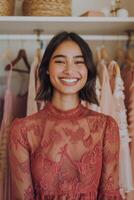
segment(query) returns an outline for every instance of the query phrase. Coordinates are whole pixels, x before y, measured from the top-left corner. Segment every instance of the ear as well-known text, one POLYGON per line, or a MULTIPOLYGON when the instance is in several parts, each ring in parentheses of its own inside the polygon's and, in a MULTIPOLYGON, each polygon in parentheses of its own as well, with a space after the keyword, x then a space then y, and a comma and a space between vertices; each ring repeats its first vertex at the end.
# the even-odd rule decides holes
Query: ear
POLYGON ((49 71, 47 69, 46 74, 50 75, 49 74, 49 71))

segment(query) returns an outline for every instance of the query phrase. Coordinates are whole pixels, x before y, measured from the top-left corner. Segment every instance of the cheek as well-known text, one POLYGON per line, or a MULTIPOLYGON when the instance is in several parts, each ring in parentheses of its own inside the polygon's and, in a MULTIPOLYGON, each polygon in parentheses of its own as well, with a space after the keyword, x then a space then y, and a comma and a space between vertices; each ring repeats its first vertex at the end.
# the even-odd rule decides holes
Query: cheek
POLYGON ((82 69, 81 70, 81 74, 84 79, 87 79, 88 73, 88 71, 86 67, 82 69))
POLYGON ((51 76, 56 76, 61 73, 62 69, 62 67, 52 63, 49 67, 49 72, 51 76))
POLYGON ((53 77, 58 73, 56 67, 54 65, 50 65, 52 66, 49 66, 49 72, 50 78, 53 77))

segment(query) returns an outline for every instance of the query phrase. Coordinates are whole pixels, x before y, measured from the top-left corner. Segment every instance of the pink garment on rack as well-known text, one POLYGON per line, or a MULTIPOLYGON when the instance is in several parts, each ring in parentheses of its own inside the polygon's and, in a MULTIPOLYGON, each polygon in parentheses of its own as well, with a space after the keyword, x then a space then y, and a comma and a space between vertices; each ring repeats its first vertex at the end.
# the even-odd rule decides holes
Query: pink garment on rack
POLYGON ((12 96, 13 102, 12 106, 13 114, 12 112, 13 118, 13 119, 17 118, 21 118, 26 116, 27 102, 27 98, 28 94, 26 91, 26 94, 22 95, 14 95, 12 91, 12 96))
POLYGON ((0 98, 0 126, 1 128, 1 124, 3 116, 3 111, 4 103, 4 99, 0 98))
POLYGON ((8 77, 7 84, 7 88, 5 93, 4 104, 4 113, 2 122, 0 132, 1 137, 0 140, 0 200, 6 200, 8 195, 8 182, 7 180, 9 176, 8 171, 9 173, 8 166, 8 160, 7 149, 8 135, 10 126, 13 119, 12 114, 12 95, 10 90, 11 74, 12 73, 10 70, 8 77))
POLYGON ((132 83, 129 89, 129 93, 128 106, 127 104, 128 108, 128 123, 129 133, 133 138, 134 136, 134 71, 132 71, 132 76, 133 78, 132 83))
POLYGON ((12 79, 12 66, 11 69, 8 74, 7 81, 7 88, 5 93, 4 102, 4 112, 1 126, 0 133, 1 137, 0 138, 0 200, 10 200, 10 178, 8 160, 8 153, 7 148, 9 133, 10 127, 13 120, 17 117, 22 117, 26 116, 26 110, 27 94, 22 96, 16 96, 10 88, 11 83, 12 79))
MULTIPOLYGON (((83 100, 81 102, 82 105, 92 110, 100 113, 101 111, 100 110, 100 106, 95 104, 89 103, 83 100)), ((95 88, 95 92, 97 97, 98 103, 100 99, 100 97, 101 89, 99 77, 97 75, 96 79, 95 88)))
POLYGON ((128 131, 128 127, 126 110, 124 102, 124 97, 125 99, 124 92, 123 93, 124 89, 123 81, 121 78, 119 65, 115 61, 111 61, 108 67, 109 76, 110 78, 110 82, 112 87, 113 93, 113 99, 115 107, 116 115, 116 119, 119 127, 120 139, 120 184, 121 188, 123 188, 125 192, 132 191, 134 188, 132 178, 131 158, 130 156, 129 141, 130 141, 128 131))
POLYGON ((105 64, 105 63, 102 59, 98 64, 97 68, 98 74, 100 81, 101 87, 100 104, 100 109, 102 113, 112 116, 115 120, 116 118, 115 106, 114 104, 112 92, 110 85, 108 72, 107 67, 105 64))
POLYGON ((37 103, 35 99, 36 95, 36 73, 39 62, 37 57, 35 57, 33 62, 31 66, 30 76, 29 81, 28 96, 27 105, 27 115, 30 115, 37 112, 38 110, 37 103))
POLYGON ((130 87, 132 84, 133 78, 134 68, 134 64, 133 62, 131 66, 126 66, 121 70, 121 74, 124 84, 125 90, 124 88, 125 98, 125 105, 128 111, 129 100, 130 90, 129 92, 130 87))
POLYGON ((129 131, 130 136, 131 134, 131 145, 130 143, 131 155, 132 166, 133 178, 133 185, 134 183, 134 70, 133 72, 133 76, 132 85, 130 86, 129 93, 130 93, 129 96, 128 112, 128 121, 129 127, 128 125, 129 131))
POLYGON ((128 144, 129 140, 127 126, 127 119, 125 111, 124 99, 123 88, 121 77, 115 76, 115 71, 114 66, 116 62, 114 61, 110 62, 110 63, 107 67, 102 59, 99 63, 97 68, 100 81, 101 85, 100 106, 100 112, 104 113, 111 116, 115 119, 118 124, 120 131, 120 141, 121 145, 120 152, 120 179, 119 177, 120 183, 120 187, 125 191, 129 191, 133 189, 132 178, 132 173, 130 155, 129 146, 128 144), (123 138, 121 137, 126 136, 123 138), (121 114, 122 116, 119 115, 121 114))

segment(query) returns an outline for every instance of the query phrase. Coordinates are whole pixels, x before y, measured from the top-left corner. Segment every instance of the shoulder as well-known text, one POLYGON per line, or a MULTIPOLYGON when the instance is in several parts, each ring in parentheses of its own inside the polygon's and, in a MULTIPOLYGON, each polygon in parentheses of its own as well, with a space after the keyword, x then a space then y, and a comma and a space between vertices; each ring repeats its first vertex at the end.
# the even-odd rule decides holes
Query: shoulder
POLYGON ((90 120, 88 121, 100 122, 98 121, 106 123, 107 119, 108 116, 104 114, 93 110, 85 107, 85 109, 84 107, 85 111, 86 115, 85 116, 90 120))
POLYGON ((85 107, 84 109, 86 110, 86 116, 96 120, 97 122, 98 120, 105 121, 103 122, 107 125, 112 125, 117 126, 117 123, 114 118, 108 115, 95 111, 91 109, 85 107))
POLYGON ((110 133, 114 135, 118 134, 119 130, 117 123, 114 118, 108 115, 94 111, 95 110, 91 110, 87 108, 85 108, 86 112, 86 116, 87 120, 90 125, 90 128, 91 126, 93 130, 98 131, 103 133, 103 135, 107 134, 111 134, 110 133))
POLYGON ((88 120, 89 118, 90 127, 92 128, 93 132, 99 132, 101 136, 102 140, 104 146, 108 146, 116 149, 117 148, 119 147, 120 140, 119 129, 118 125, 116 121, 113 117, 91 110, 89 114, 88 120))
POLYGON ((33 127, 33 125, 37 125, 43 121, 41 120, 45 120, 46 117, 44 112, 42 111, 44 110, 42 110, 38 112, 28 116, 21 118, 16 118, 13 122, 11 128, 11 129, 14 128, 18 129, 19 128, 24 128, 24 129, 29 127, 33 127))
POLYGON ((38 112, 29 116, 27 116, 23 118, 16 118, 12 123, 10 129, 10 141, 12 140, 17 141, 23 143, 23 142, 27 143, 27 140, 28 134, 32 134, 32 132, 36 132, 40 133, 42 128, 44 127, 42 126, 44 123, 45 118, 46 118, 44 113, 42 109, 41 111, 38 112))
POLYGON ((109 128, 114 129, 112 128, 117 129, 118 129, 118 125, 116 121, 113 117, 109 116, 106 116, 106 128, 109 128))
POLYGON ((106 116, 106 120, 105 127, 103 134, 103 143, 104 147, 109 148, 113 151, 118 149, 116 148, 119 148, 120 141, 119 128, 117 123, 114 118, 110 116, 106 116))
POLYGON ((105 137, 109 138, 111 141, 111 139, 117 141, 119 140, 119 128, 117 123, 111 116, 107 116, 106 124, 105 133, 105 137))

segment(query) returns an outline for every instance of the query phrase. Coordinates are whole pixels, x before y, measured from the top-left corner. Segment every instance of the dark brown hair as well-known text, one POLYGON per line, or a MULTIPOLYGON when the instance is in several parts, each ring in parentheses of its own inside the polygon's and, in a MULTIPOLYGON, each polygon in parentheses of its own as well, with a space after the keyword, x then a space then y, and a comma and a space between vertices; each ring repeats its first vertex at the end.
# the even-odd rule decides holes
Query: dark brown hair
POLYGON ((85 85, 79 92, 79 96, 81 100, 84 100, 90 103, 98 104, 98 103, 95 91, 95 85, 97 72, 96 71, 96 67, 93 61, 93 58, 91 50, 87 43, 78 35, 76 33, 70 32, 70 33, 63 31, 65 32, 62 32, 53 37, 46 48, 39 68, 39 73, 40 87, 37 94, 36 99, 37 100, 51 101, 53 92, 53 87, 50 81, 49 75, 47 73, 49 67, 49 63, 52 55, 56 49, 61 43, 65 41, 70 40, 74 41, 80 48, 82 52, 84 59, 86 65, 88 70, 88 76, 87 81, 85 85))

